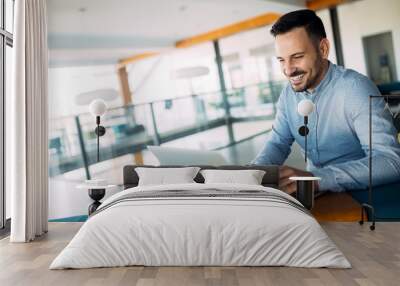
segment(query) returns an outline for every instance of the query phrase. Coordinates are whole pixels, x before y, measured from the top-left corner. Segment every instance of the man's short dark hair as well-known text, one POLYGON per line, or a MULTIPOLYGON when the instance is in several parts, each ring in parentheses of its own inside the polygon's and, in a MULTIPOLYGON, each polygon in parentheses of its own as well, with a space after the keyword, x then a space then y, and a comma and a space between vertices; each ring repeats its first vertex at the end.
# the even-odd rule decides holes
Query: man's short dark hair
POLYGON ((271 34, 275 37, 278 35, 286 33, 290 31, 295 28, 304 27, 308 35, 313 41, 318 42, 322 39, 326 38, 326 34, 324 26, 322 20, 318 17, 314 11, 306 9, 290 12, 280 17, 270 30, 271 34))

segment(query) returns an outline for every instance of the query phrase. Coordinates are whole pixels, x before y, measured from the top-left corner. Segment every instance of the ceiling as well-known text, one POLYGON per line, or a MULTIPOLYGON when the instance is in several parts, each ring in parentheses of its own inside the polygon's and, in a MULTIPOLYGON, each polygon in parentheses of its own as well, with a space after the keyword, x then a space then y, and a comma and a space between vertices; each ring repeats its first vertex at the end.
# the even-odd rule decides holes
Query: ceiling
POLYGON ((99 64, 113 64, 122 58, 146 51, 160 51, 172 49, 177 41, 263 14, 272 12, 283 13, 305 7, 304 1, 300 0, 205 0, 47 0, 50 59, 50 66, 75 66, 99 64))

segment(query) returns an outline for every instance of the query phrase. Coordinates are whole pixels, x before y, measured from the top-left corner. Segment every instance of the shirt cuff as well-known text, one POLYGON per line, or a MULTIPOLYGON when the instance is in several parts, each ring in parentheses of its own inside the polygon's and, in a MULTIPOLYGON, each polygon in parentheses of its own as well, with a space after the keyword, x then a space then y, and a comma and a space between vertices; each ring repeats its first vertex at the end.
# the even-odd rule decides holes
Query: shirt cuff
POLYGON ((319 190, 322 191, 328 191, 328 190, 336 192, 340 192, 346 190, 340 186, 337 182, 335 173, 333 170, 326 168, 321 168, 319 169, 315 169, 311 170, 311 172, 314 176, 322 178, 319 182, 319 190))

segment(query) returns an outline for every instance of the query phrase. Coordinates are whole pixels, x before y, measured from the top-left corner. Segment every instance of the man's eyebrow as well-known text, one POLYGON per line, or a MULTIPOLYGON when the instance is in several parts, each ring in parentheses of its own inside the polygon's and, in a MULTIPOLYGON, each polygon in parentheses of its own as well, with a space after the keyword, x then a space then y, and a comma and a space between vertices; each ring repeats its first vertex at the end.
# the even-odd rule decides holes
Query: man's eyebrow
MULTIPOLYGON (((292 57, 302 55, 306 54, 304 53, 306 52, 299 52, 295 53, 289 56, 292 57)), ((283 59, 283 58, 279 56, 275 57, 279 60, 279 59, 283 59)))
POLYGON ((297 52, 299 53, 295 53, 290 56, 291 57, 300 55, 304 55, 306 53, 304 52, 297 52))

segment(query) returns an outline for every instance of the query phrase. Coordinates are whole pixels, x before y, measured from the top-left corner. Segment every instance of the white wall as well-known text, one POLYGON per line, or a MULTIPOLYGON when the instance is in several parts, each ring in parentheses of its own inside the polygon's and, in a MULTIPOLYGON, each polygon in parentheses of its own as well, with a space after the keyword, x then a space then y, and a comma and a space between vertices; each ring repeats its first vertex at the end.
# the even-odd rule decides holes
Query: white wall
MULTIPOLYGON (((88 106, 77 106, 75 103, 75 97, 82 93, 100 89, 106 89, 111 88, 119 91, 119 84, 117 76, 116 67, 113 65, 106 65, 104 66, 68 67, 58 68, 49 68, 49 118, 55 118, 88 112, 88 106)), ((119 97, 114 100, 107 103, 109 107, 122 106, 122 97, 119 97)))
POLYGON ((214 92, 220 89, 218 79, 217 67, 214 60, 215 56, 213 45, 212 43, 206 43, 192 47, 183 49, 175 49, 156 57, 152 57, 135 63, 128 66, 129 80, 134 103, 147 102, 163 99, 179 97, 180 96, 187 96, 191 94, 189 79, 176 79, 173 75, 174 71, 184 68, 195 67, 200 66, 209 68, 209 74, 191 79, 194 93, 214 92))
POLYGON ((333 63, 337 64, 336 53, 335 44, 333 36, 333 32, 332 27, 330 15, 328 9, 323 9, 325 10, 321 10, 316 13, 321 19, 324 25, 327 36, 328 41, 329 39, 330 45, 330 50, 328 59, 333 63))
POLYGON ((362 37, 376 34, 384 32, 392 31, 394 50, 395 51, 397 75, 400 77, 400 0, 364 0, 362 1, 357 1, 338 6, 338 11, 340 30, 342 41, 345 67, 350 68, 367 75, 367 72, 362 41, 362 37))

